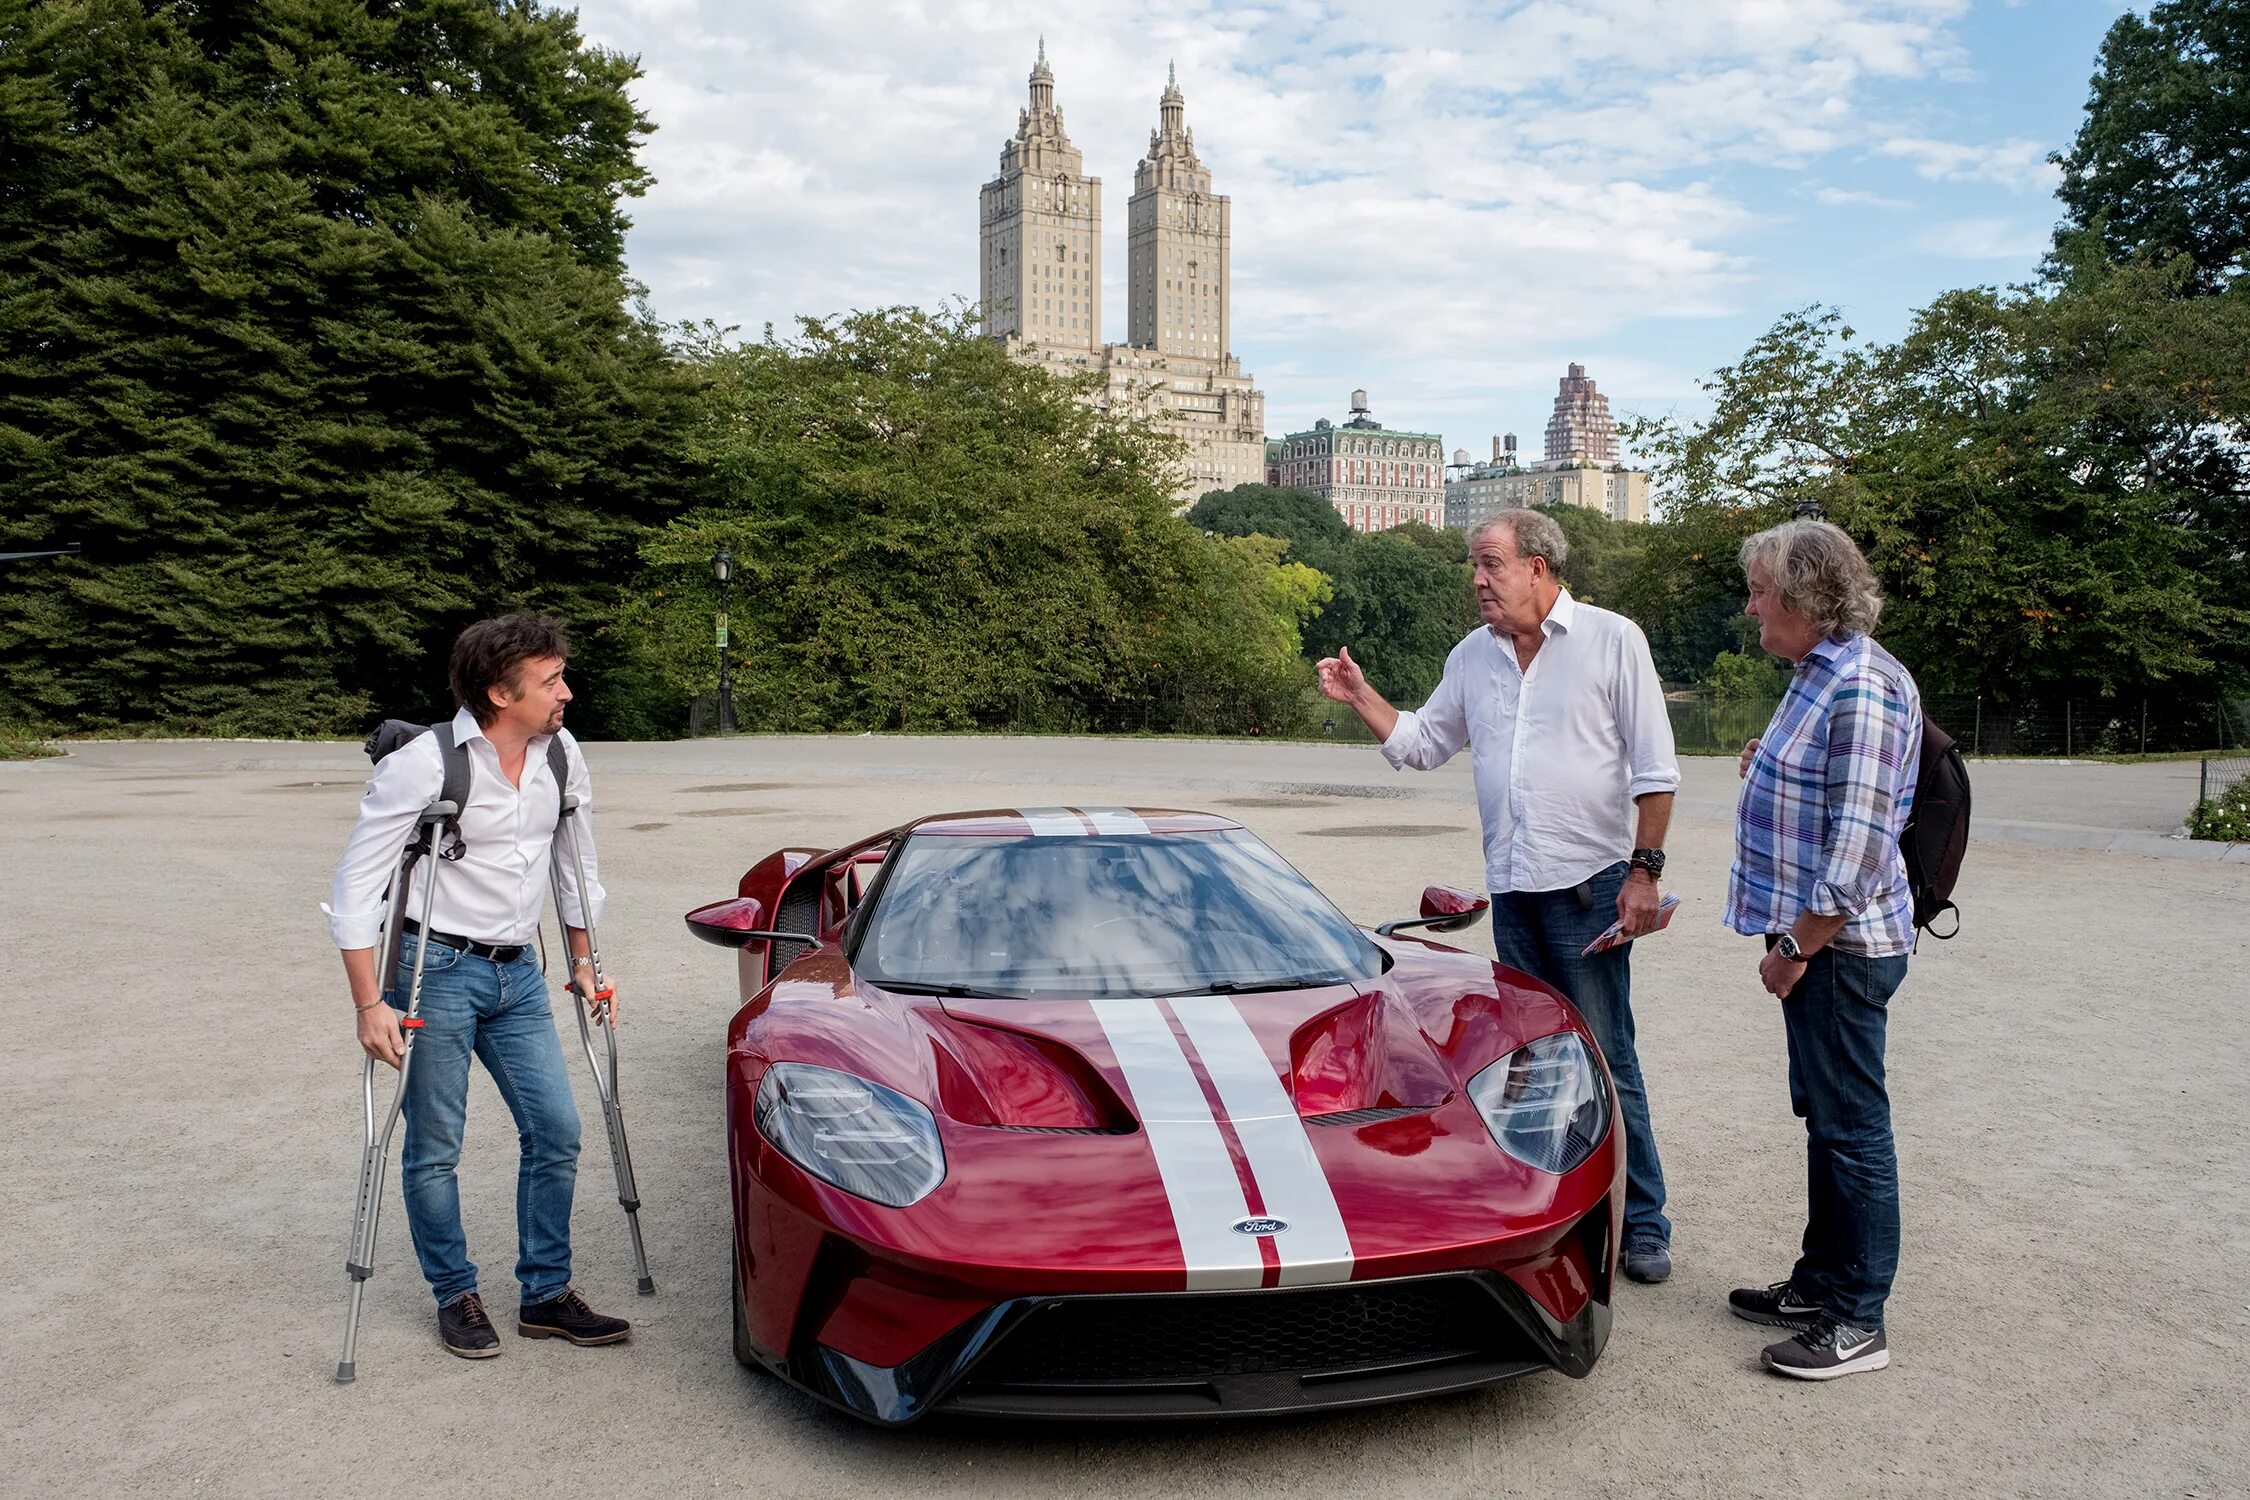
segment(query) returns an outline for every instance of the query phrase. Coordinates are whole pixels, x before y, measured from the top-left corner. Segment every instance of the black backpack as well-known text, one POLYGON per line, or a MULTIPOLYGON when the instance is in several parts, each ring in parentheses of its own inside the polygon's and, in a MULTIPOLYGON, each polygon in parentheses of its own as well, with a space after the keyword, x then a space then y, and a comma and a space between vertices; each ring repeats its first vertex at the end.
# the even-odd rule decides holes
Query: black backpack
MULTIPOLYGON (((398 719, 384 720, 367 738, 364 747, 372 763, 380 761, 405 744, 426 734, 434 736, 442 757, 443 779, 436 801, 452 802, 456 811, 442 822, 444 840, 437 851, 440 858, 457 862, 466 850, 459 826, 459 810, 465 808, 472 780, 473 763, 464 745, 456 743, 451 719, 428 725, 398 719)), ((567 777, 567 755, 559 734, 549 739, 547 758, 558 792, 558 818, 567 777)), ((432 848, 429 823, 417 823, 417 833, 404 852, 407 871, 432 848)))
POLYGON ((1912 894, 1914 926, 1942 940, 1957 935, 1960 926, 1957 906, 1950 899, 1965 855, 1970 820, 1971 791, 1965 763, 1955 741, 1925 716, 1918 758, 1918 787, 1899 841, 1912 894), (1955 927, 1940 934, 1930 924, 1948 912, 1955 914, 1955 927))

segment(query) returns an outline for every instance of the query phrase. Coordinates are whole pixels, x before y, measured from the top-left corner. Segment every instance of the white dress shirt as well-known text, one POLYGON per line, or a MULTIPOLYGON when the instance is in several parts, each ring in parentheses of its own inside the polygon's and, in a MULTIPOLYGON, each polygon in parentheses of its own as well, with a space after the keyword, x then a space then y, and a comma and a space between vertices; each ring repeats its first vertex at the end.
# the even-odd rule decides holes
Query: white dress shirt
POLYGON ((1679 776, 1667 710, 1645 636, 1635 623, 1616 613, 1576 601, 1564 590, 1541 625, 1546 636, 1528 671, 1519 667, 1513 641, 1482 626, 1451 651, 1440 684, 1421 710, 1403 712, 1381 751, 1395 768, 1434 769, 1468 743, 1483 828, 1489 890, 1535 892, 1569 888, 1631 855, 1635 796, 1678 789, 1679 776))
MULTIPOLYGON (((528 743, 519 789, 502 773, 496 749, 465 707, 453 719, 456 742, 466 746, 472 765, 470 790, 459 820, 465 853, 457 862, 429 856, 417 863, 404 914, 420 918, 424 873, 434 865, 437 874, 430 929, 498 945, 528 944, 535 937, 550 879, 561 801, 547 757, 548 735, 533 736, 528 743)), ((334 940, 341 950, 372 948, 383 922, 386 891, 420 812, 443 788, 443 763, 435 736, 424 734, 378 761, 364 791, 358 818, 325 906, 334 940)), ((585 867, 593 918, 597 924, 606 899, 599 878, 593 832, 591 782, 584 756, 568 731, 563 730, 568 790, 580 799, 573 817, 585 867)), ((560 866, 562 917, 570 926, 587 926, 575 868, 566 853, 560 866)))

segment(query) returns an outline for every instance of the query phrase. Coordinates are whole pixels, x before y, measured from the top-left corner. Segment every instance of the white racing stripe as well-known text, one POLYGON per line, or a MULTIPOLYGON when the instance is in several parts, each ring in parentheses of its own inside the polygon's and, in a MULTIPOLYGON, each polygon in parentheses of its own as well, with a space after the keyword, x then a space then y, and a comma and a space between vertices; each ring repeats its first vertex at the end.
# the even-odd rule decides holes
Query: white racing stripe
POLYGON ((1017 814, 1024 818, 1034 836, 1053 836, 1084 837, 1087 831, 1086 825, 1074 812, 1062 807, 1016 809, 1017 814))
POLYGON ((1139 815, 1121 807, 1087 807, 1078 809, 1092 824, 1098 834, 1146 834, 1150 832, 1148 825, 1139 815))
POLYGON ((1233 1161, 1204 1093, 1159 1004, 1147 999, 1115 999, 1090 1002, 1121 1070, 1154 1156, 1175 1222, 1189 1290, 1258 1288, 1265 1270, 1257 1236, 1234 1233, 1232 1225, 1249 1211, 1233 1161))
POLYGON ((1214 1086, 1244 1150, 1266 1214, 1288 1221, 1289 1229, 1273 1238, 1280 1256, 1280 1285, 1301 1285, 1350 1280, 1354 1260, 1349 1235, 1304 1124, 1267 1053, 1232 999, 1221 996, 1176 997, 1170 1001, 1214 1086))

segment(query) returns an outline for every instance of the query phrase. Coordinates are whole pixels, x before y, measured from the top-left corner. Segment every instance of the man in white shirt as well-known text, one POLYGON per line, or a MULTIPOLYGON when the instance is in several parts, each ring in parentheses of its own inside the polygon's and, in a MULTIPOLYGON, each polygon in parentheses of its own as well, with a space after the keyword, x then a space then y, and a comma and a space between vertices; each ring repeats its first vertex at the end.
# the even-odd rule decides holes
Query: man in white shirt
MULTIPOLYGON (((432 867, 437 877, 428 930, 407 917, 389 1006, 376 954, 386 888, 422 809, 441 792, 444 762, 434 734, 421 735, 376 763, 326 909, 345 966, 362 1048, 395 1069, 404 1050, 400 1020, 418 947, 425 952, 419 1031, 405 1097, 401 1178, 409 1226, 422 1269, 436 1297, 441 1343, 461 1358, 486 1358, 501 1352, 462 1233, 456 1175, 465 1124, 470 1057, 481 1060, 514 1116, 521 1145, 517 1191, 519 1334, 583 1345, 617 1343, 630 1335, 627 1321, 595 1313, 570 1284, 569 1229, 581 1132, 536 945, 564 791, 580 798, 573 820, 586 867, 586 890, 568 858, 562 864, 562 912, 572 968, 593 969, 587 923, 598 923, 604 900, 593 843, 590 780, 584 757, 561 723, 571 692, 562 679, 569 645, 560 621, 518 614, 468 626, 453 646, 449 677, 460 708, 450 727, 472 764, 457 856, 426 855, 415 867, 415 890, 432 867), (556 786, 547 748, 557 738, 564 745, 567 787, 556 786)), ((615 1007, 614 988, 593 1004, 615 1007)))
POLYGON ((1371 688, 1347 649, 1317 666, 1323 693, 1357 711, 1394 766, 1430 770, 1469 745, 1483 829, 1497 957, 1565 993, 1584 1015, 1611 1067, 1627 1144, 1627 1195, 1620 1264, 1633 1280, 1662 1282, 1671 1272, 1663 1179, 1638 1060, 1630 1001, 1629 942, 1587 958, 1580 950, 1615 920, 1629 939, 1656 928, 1665 831, 1679 779, 1668 715, 1645 637, 1630 619, 1573 599, 1559 581, 1568 546, 1558 523, 1536 510, 1505 510, 1469 535, 1473 578, 1483 627, 1455 646, 1436 691, 1420 711, 1399 711, 1371 688))

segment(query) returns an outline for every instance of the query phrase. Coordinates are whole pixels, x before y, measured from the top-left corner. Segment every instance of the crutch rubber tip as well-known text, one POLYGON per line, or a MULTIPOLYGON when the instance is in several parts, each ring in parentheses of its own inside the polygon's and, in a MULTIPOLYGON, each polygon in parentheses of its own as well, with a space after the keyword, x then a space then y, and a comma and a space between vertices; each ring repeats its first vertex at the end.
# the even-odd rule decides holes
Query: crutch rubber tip
POLYGON ((648 1277, 641 1277, 638 1283, 638 1290, 640 1295, 653 1295, 655 1291, 653 1279, 648 1277))
POLYGON ((336 1383, 343 1384, 353 1383, 356 1378, 356 1363, 346 1362, 339 1364, 334 1378, 336 1383))

